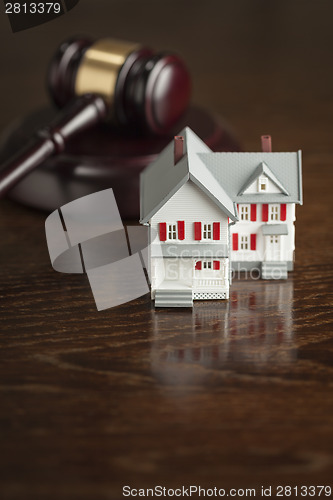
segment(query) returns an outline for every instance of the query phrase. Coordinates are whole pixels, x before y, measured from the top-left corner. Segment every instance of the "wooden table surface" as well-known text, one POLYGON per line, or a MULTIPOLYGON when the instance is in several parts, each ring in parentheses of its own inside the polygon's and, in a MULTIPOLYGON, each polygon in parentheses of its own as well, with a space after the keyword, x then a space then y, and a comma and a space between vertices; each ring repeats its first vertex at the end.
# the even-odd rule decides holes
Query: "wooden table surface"
POLYGON ((169 488, 194 485, 209 488, 255 488, 259 499, 261 486, 333 485, 333 404, 332 257, 333 103, 332 26, 333 5, 330 0, 277 2, 208 0, 130 1, 116 2, 83 0, 67 15, 51 23, 13 35, 3 12, 0 21, 1 104, 0 123, 2 131, 10 121, 45 102, 44 73, 48 58, 61 39, 74 33, 106 34, 177 51, 187 60, 194 80, 193 101, 223 116, 233 127, 247 152, 260 149, 260 134, 272 134, 274 151, 303 151, 304 206, 297 208, 295 270, 285 282, 267 282, 235 278, 229 302, 197 302, 192 310, 154 310, 148 296, 104 312, 97 312, 86 277, 54 273, 50 264, 44 234, 45 214, 8 201, 1 201, 0 214, 0 340, 0 500, 101 500, 122 498, 122 487, 143 488, 159 485, 169 488))

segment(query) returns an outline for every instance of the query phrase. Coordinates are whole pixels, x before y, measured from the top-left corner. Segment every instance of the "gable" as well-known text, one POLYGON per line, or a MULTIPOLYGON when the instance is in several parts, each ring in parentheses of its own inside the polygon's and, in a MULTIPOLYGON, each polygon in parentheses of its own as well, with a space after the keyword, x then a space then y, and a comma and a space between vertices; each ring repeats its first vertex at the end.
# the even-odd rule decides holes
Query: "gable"
POLYGON ((174 165, 174 142, 172 141, 162 152, 157 159, 142 172, 140 178, 140 222, 146 224, 189 179, 199 188, 223 211, 235 222, 237 219, 237 211, 234 203, 221 185, 210 171, 206 167, 199 157, 199 154, 212 154, 211 150, 187 127, 178 134, 184 136, 184 156, 174 165))
POLYGON ((227 215, 199 188, 190 180, 189 180, 162 206, 152 218, 152 226, 156 223, 161 221, 170 222, 174 222, 178 220, 183 220, 188 223, 195 221, 209 222, 225 220, 227 222, 227 215))
POLYGON ((287 190, 276 176, 268 166, 265 161, 261 161, 260 163, 247 180, 245 184, 241 189, 238 194, 238 196, 242 196, 244 194, 252 194, 256 193, 260 194, 271 193, 277 193, 287 195, 289 194, 287 190))
POLYGON ((281 188, 276 185, 269 177, 264 174, 261 174, 255 180, 238 196, 253 194, 258 194, 259 196, 266 193, 275 194, 277 193, 282 194, 287 194, 281 190, 281 188))

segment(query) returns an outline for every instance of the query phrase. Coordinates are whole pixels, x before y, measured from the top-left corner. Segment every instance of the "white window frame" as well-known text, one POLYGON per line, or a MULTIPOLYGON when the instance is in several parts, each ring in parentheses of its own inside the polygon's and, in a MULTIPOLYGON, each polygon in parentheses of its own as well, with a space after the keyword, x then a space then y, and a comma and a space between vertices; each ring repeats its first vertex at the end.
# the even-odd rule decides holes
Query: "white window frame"
POLYGON ((250 236, 245 234, 240 234, 239 237, 239 250, 242 251, 246 251, 250 250, 250 236))
POLYGON ((268 178, 265 176, 259 176, 258 181, 258 192, 267 192, 268 184, 268 178))
POLYGON ((268 219, 269 222, 275 222, 280 221, 280 205, 278 204, 269 204, 269 208, 268 219))
POLYGON ((240 221, 250 221, 250 204, 240 204, 239 207, 239 211, 240 221))
POLYGON ((178 240, 178 227, 177 223, 167 223, 167 240, 169 241, 173 241, 178 240))
POLYGON ((201 261, 202 263, 202 270, 213 270, 213 262, 210 260, 205 260, 201 261))
POLYGON ((214 239, 213 238, 213 224, 211 223, 202 223, 202 240, 206 240, 205 241, 214 239))

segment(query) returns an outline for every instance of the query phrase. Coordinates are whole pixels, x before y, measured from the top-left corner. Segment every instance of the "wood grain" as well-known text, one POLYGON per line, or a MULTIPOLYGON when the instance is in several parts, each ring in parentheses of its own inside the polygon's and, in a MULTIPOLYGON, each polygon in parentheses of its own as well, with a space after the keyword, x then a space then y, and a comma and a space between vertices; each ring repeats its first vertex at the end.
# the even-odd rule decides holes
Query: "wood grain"
POLYGON ((1 61, 7 70, 1 80, 3 104, 0 123, 3 128, 16 117, 43 102, 42 82, 46 61, 62 37, 78 32, 120 37, 178 51, 187 60, 194 77, 194 101, 226 117, 242 139, 245 150, 254 151, 260 147, 260 134, 272 133, 274 151, 304 150, 304 206, 297 209, 295 270, 287 281, 278 283, 247 280, 242 276, 234 279, 230 302, 198 302, 192 311, 154 310, 148 296, 104 312, 97 312, 86 277, 55 273, 50 266, 44 235, 45 214, 3 200, 0 209, 0 307, 1 311, 0 356, 0 497, 4 500, 98 500, 122 498, 122 486, 127 484, 135 488, 197 484, 203 487, 246 488, 273 485, 333 484, 333 444, 332 217, 333 144, 332 139, 333 86, 331 21, 333 12, 332 2, 267 2, 242 0, 229 4, 215 0, 203 4, 198 0, 173 2, 97 2, 93 11, 89 2, 84 0, 63 19, 13 36, 5 18, 0 21, 1 61))

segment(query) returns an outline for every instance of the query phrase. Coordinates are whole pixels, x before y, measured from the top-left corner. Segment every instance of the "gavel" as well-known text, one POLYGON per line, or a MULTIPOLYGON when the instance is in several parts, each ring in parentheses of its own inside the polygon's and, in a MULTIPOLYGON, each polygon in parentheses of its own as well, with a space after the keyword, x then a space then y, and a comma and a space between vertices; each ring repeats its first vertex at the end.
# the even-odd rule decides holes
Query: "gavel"
POLYGON ((189 73, 184 63, 177 55, 169 53, 155 53, 150 49, 136 44, 110 39, 93 40, 81 37, 76 37, 62 43, 52 59, 49 68, 47 78, 49 91, 54 102, 61 110, 58 116, 49 126, 39 129, 29 144, 0 168, 0 198, 4 195, 22 178, 50 157, 63 152, 69 140, 85 130, 91 129, 101 123, 106 122, 125 129, 133 129, 141 133, 164 134, 177 122, 188 106, 191 86, 189 73))

